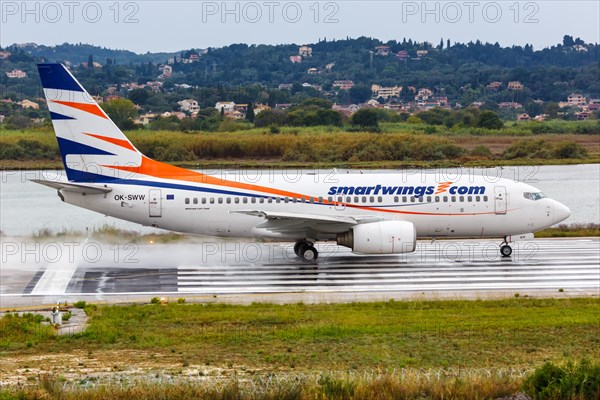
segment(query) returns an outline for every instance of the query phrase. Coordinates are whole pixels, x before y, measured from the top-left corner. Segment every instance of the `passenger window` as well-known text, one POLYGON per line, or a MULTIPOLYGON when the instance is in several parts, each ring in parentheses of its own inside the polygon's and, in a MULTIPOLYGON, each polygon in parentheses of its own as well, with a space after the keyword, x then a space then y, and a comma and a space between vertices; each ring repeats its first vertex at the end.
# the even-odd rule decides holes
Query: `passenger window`
POLYGON ((397 203, 399 202, 399 197, 397 196, 394 197, 394 202, 397 203))
POLYGON ((413 196, 412 195, 410 199, 411 203, 414 203, 415 201, 415 197, 413 196))
POLYGON ((383 202, 383 200, 381 196, 378 197, 378 202, 381 203, 383 202))
POLYGON ((214 204, 215 203, 215 199, 214 198, 210 198, 210 204, 214 204))
POLYGON ((354 198, 354 202, 356 203, 360 203, 358 202, 360 201, 358 196, 355 196, 354 198))
POLYGON ((251 203, 254 204, 256 203, 256 198, 252 197, 254 198, 251 198, 251 203))
POLYGON ((231 204, 231 199, 229 196, 227 199, 226 197, 226 202, 227 204, 231 204))
POLYGON ((481 199, 480 196, 476 196, 475 198, 476 202, 480 202, 481 199))
POLYGON ((323 197, 319 197, 318 200, 319 203, 323 203, 323 197))
POLYGON ((407 196, 403 196, 402 201, 404 203, 408 202, 407 201, 407 196))
POLYGON ((237 196, 234 200, 235 203, 238 204, 239 204, 240 200, 237 196))
POLYGON ((464 196, 459 196, 459 200, 460 202, 464 202, 464 196))
POLYGON ((456 196, 451 196, 451 202, 456 202, 456 196))
POLYGON ((218 198, 218 203, 221 204, 223 203, 223 198, 218 198))
POLYGON ((370 196, 369 201, 370 199, 370 203, 374 203, 375 201, 374 196, 370 196))
POLYGON ((432 197, 430 196, 427 197, 427 202, 430 203, 431 203, 432 199, 432 197))
POLYGON ((206 204, 206 198, 202 198, 201 201, 202 204, 206 204))
POLYGON ((472 202, 472 196, 467 196, 467 200, 468 202, 472 202))
POLYGON ((486 202, 488 201, 488 196, 483 196, 483 201, 486 202))
POLYGON ((329 198, 327 199, 329 203, 332 203, 333 201, 333 197, 329 196, 331 197, 327 197, 329 198))
POLYGON ((420 196, 419 198, 419 202, 422 202, 420 203, 424 202, 424 196, 420 196))
POLYGON ((362 202, 365 203, 367 203, 367 197, 365 196, 362 197, 362 202))
POLYGON ((435 202, 440 202, 440 196, 435 196, 435 202))
POLYGON ((448 201, 448 196, 443 196, 443 202, 447 203, 448 201))
POLYGON ((351 203, 352 200, 351 197, 348 196, 346 199, 346 203, 351 203))
POLYGON ((246 204, 248 203, 248 198, 244 197, 242 200, 243 203, 246 204))
POLYGON ((259 201, 259 203, 263 204, 265 201, 265 199, 264 198, 260 198, 259 201))
POLYGON ((267 203, 272 203, 273 201, 273 200, 270 196, 267 201, 269 202, 267 203))
POLYGON ((189 198, 185 198, 185 204, 189 204, 190 203, 190 199, 189 198))
POLYGON ((193 198, 193 204, 198 204, 198 198, 193 198))
POLYGON ((277 198, 275 199, 276 203, 280 203, 281 202, 281 198, 277 198))

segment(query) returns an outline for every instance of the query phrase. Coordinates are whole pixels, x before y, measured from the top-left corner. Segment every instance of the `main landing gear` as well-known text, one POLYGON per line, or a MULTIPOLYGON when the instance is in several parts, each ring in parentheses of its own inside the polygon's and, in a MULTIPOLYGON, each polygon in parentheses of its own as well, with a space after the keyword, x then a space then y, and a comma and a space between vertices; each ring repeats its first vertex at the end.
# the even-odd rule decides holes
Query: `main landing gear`
POLYGON ((308 264, 315 263, 318 257, 318 252, 311 242, 304 240, 299 240, 294 246, 294 252, 303 262, 308 264))
POLYGON ((512 249, 510 245, 509 245, 507 241, 507 237, 505 237, 503 242, 501 243, 500 248, 500 252, 503 258, 504 257, 510 257, 512 253, 512 249))

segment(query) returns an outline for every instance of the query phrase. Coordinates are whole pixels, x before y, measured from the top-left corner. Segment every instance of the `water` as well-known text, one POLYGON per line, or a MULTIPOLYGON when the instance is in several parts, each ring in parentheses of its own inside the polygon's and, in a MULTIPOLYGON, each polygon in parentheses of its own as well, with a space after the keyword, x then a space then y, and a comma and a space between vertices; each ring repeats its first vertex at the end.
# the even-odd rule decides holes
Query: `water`
MULTIPOLYGON (((55 232, 70 230, 81 231, 100 227, 107 224, 120 228, 145 233, 156 231, 155 229, 105 216, 61 202, 55 190, 29 181, 31 179, 42 179, 47 178, 48 171, 2 171, 0 175, 0 229, 4 235, 30 235, 45 229, 55 232)), ((526 182, 542 190, 546 195, 563 203, 571 209, 573 215, 564 223, 600 223, 600 164, 529 167, 505 167, 501 169, 463 169, 459 173, 485 174, 489 176, 497 176, 526 182)), ((459 172, 455 169, 428 171, 438 173, 449 180, 459 172)), ((331 177, 333 171, 317 171, 322 178, 331 177)), ((247 176, 255 177, 257 172, 269 173, 276 176, 278 171, 254 171, 247 176)), ((366 174, 375 172, 386 173, 399 173, 391 169, 381 171, 362 171, 366 174)), ((349 171, 341 170, 334 173, 343 174, 349 171)), ((49 171, 55 174, 63 171, 49 171)), ((288 176, 295 175, 288 172, 288 176)))

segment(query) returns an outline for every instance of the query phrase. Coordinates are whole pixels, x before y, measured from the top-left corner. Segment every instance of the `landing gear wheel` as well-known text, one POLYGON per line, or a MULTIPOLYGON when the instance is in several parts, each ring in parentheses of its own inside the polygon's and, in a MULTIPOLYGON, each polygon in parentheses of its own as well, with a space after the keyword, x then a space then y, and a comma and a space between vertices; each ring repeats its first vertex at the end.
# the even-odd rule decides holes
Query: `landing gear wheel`
POLYGON ((309 264, 316 263, 316 261, 318 257, 318 253, 316 249, 309 243, 304 243, 299 249, 299 253, 298 255, 301 260, 305 263, 309 264))
POLYGON ((500 247, 500 252, 503 257, 509 257, 512 253, 512 248, 507 244, 505 244, 500 247))
POLYGON ((300 250, 302 246, 309 245, 310 247, 310 243, 304 240, 299 240, 301 241, 296 242, 293 249, 294 249, 294 253, 299 257, 300 257, 300 250))

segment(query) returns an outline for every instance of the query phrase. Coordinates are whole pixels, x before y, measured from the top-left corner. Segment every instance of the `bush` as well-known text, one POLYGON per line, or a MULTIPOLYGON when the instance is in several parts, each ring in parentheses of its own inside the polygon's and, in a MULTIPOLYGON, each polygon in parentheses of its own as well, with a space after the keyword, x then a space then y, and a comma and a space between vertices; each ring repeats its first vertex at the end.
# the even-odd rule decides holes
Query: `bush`
POLYGON ((552 363, 547 362, 523 382, 523 390, 535 400, 552 399, 568 400, 571 399, 600 399, 600 363, 593 363, 586 360, 576 364, 570 362, 563 366, 558 366, 552 363))
POLYGON ((63 322, 65 322, 69 320, 72 316, 72 315, 71 311, 66 311, 68 312, 63 313, 61 317, 63 322))
POLYGON ((563 159, 574 158, 585 158, 588 154, 587 150, 582 146, 577 143, 570 141, 563 141, 555 144, 553 152, 555 157, 563 159))
POLYGON ((472 156, 485 157, 489 158, 493 155, 492 154, 489 148, 483 145, 478 145, 472 149, 470 153, 472 156))
POLYGON ((351 119, 352 125, 356 126, 365 127, 378 127, 378 112, 374 109, 360 109, 352 115, 351 119))
POLYGON ((588 152, 584 147, 572 141, 564 141, 554 144, 553 145, 543 140, 532 140, 524 139, 516 142, 504 151, 503 155, 503 159, 529 158, 538 158, 542 159, 557 158, 563 159, 576 158, 583 158, 587 156, 588 152))
POLYGON ((74 303, 74 307, 79 309, 83 309, 85 308, 87 304, 86 301, 78 301, 74 303))
POLYGON ((503 152, 503 158, 506 159, 529 158, 539 158, 544 159, 551 158, 551 153, 550 144, 543 140, 535 140, 526 139, 517 141, 503 152))
POLYGON ((500 129, 503 127, 503 123, 495 112, 487 110, 482 111, 478 118, 477 122, 477 126, 486 129, 500 129))

